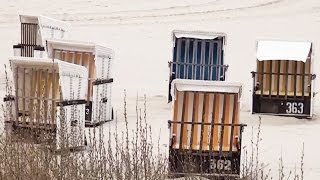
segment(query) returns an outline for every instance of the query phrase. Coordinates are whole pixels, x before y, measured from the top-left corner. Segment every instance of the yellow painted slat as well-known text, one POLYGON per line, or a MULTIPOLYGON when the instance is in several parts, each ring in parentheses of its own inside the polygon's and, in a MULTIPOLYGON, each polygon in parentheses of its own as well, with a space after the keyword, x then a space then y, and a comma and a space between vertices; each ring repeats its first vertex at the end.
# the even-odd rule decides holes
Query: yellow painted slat
MULTIPOLYGON (((224 122, 222 123, 227 124, 231 123, 230 122, 230 110, 233 110, 229 107, 234 105, 230 103, 231 99, 229 94, 226 94, 225 96, 226 100, 224 119, 223 118, 224 122)), ((230 126, 226 126, 224 127, 223 142, 223 149, 227 150, 229 149, 229 145, 228 145, 230 141, 229 140, 229 132, 230 126)))
MULTIPOLYGON (((308 59, 305 63, 300 61, 277 60, 272 60, 272 69, 270 69, 270 65, 271 61, 257 61, 257 73, 263 72, 268 73, 270 72, 277 73, 280 65, 280 73, 295 73, 296 69, 297 68, 297 74, 310 74, 310 60, 308 59), (305 69, 303 69, 303 65, 305 65, 305 69), (297 67, 295 65, 297 62, 297 67), (262 68, 263 65, 263 70, 262 68)), ((294 88, 295 90, 294 83, 295 85, 294 79, 294 75, 281 75, 278 77, 278 75, 272 75, 272 80, 269 75, 260 75, 258 74, 257 78, 257 82, 261 84, 263 81, 263 90, 261 89, 256 91, 256 94, 261 94, 262 90, 264 95, 269 95, 269 84, 271 80, 272 87, 271 95, 277 95, 277 88, 278 80, 279 78, 279 95, 284 96, 286 89, 286 83, 287 85, 287 96, 294 96, 294 88)), ((309 91, 307 87, 310 83, 310 78, 301 76, 302 75, 296 75, 296 96, 302 96, 302 92, 304 88, 304 95, 309 97, 309 91), (303 77, 305 82, 304 86, 302 87, 303 77)))
MULTIPOLYGON (((219 123, 220 111, 220 94, 216 93, 214 101, 215 101, 215 106, 214 123, 219 123)), ((212 134, 213 138, 213 145, 212 149, 217 149, 219 145, 219 140, 218 142, 219 134, 219 128, 218 126, 214 126, 214 130, 213 128, 214 133, 212 134)))
MULTIPOLYGON (((180 120, 182 121, 185 122, 188 122, 189 108, 189 94, 188 92, 184 92, 186 93, 183 105, 184 111, 184 118, 180 120)), ((182 140, 182 147, 183 149, 187 149, 187 143, 188 135, 187 126, 188 126, 187 124, 183 124, 182 126, 182 130, 180 131, 184 132, 181 134, 183 135, 182 140)))
MULTIPOLYGON (((236 126, 234 129, 233 135, 235 135, 231 138, 233 138, 233 151, 237 151, 237 144, 236 137, 239 137, 240 129, 241 128, 236 126)), ((238 100, 235 102, 233 103, 236 103, 235 118, 235 122, 233 123, 238 124, 240 123, 239 116, 240 118, 240 111, 239 109, 240 103, 238 100)), ((238 95, 234 95, 236 96, 236 99, 238 99, 238 95)))
MULTIPOLYGON (((202 122, 205 123, 209 123, 209 118, 210 112, 208 111, 210 111, 209 107, 210 101, 210 94, 208 93, 206 93, 204 98, 206 99, 205 106, 205 114, 204 118, 202 122)), ((203 150, 207 150, 209 149, 208 138, 209 136, 208 125, 205 125, 203 128, 203 135, 202 148, 203 150)))
MULTIPOLYGON (((200 127, 200 125, 193 125, 194 127, 192 135, 192 149, 197 149, 198 147, 197 143, 198 141, 198 130, 200 127)), ((199 122, 199 93, 195 93, 195 101, 194 99, 195 107, 194 118, 194 122, 199 122)))

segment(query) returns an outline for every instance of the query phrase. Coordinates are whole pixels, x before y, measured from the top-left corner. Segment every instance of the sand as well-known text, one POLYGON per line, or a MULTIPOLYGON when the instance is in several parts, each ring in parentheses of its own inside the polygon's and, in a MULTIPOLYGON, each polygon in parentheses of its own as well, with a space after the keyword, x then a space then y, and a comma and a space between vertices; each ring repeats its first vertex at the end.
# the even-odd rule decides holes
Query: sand
MULTIPOLYGON (((273 39, 307 41, 312 41, 314 46, 313 61, 314 73, 320 72, 318 59, 320 52, 319 46, 320 18, 320 1, 316 0, 201 0, 194 1, 188 0, 157 0, 133 0, 129 1, 117 0, 71 0, 67 1, 59 0, 54 1, 32 0, 27 1, 23 0, 2 0, 0 8, 0 64, 8 63, 8 58, 12 53, 12 45, 19 42, 20 34, 18 13, 41 14, 67 21, 72 24, 71 38, 80 40, 96 42, 114 49, 116 56, 113 71, 114 80, 113 95, 114 108, 118 111, 118 123, 123 125, 123 119, 121 115, 123 104, 123 89, 127 89, 128 103, 128 113, 130 118, 135 119, 135 106, 137 94, 142 95, 147 93, 148 105, 148 121, 152 127, 155 140, 161 135, 160 144, 166 150, 169 137, 166 121, 172 118, 171 104, 167 104, 168 82, 169 71, 167 62, 172 59, 172 46, 171 31, 176 29, 185 30, 197 30, 215 32, 223 32, 227 34, 227 43, 225 51, 226 62, 230 67, 227 73, 227 80, 243 83, 243 95, 241 101, 241 122, 249 124, 244 133, 243 146, 249 146, 251 138, 251 129, 257 127, 258 115, 250 115, 252 81, 250 72, 255 69, 255 56, 256 40, 261 39, 273 39)), ((285 169, 294 171, 295 166, 299 167, 303 142, 305 147, 305 179, 312 180, 320 176, 320 160, 318 139, 320 126, 320 120, 316 119, 320 111, 320 102, 319 95, 316 95, 314 101, 314 109, 315 118, 310 120, 269 116, 262 116, 262 138, 259 157, 268 168, 272 168, 274 177, 277 177, 278 160, 281 154, 285 165, 285 169)), ((0 66, 0 88, 4 91, 4 85, 3 66, 0 66)), ((115 121, 104 125, 105 130, 115 126, 115 121)), ((319 87, 318 83, 314 83, 315 93, 319 87)), ((129 123, 130 128, 134 128, 134 121, 129 123)))

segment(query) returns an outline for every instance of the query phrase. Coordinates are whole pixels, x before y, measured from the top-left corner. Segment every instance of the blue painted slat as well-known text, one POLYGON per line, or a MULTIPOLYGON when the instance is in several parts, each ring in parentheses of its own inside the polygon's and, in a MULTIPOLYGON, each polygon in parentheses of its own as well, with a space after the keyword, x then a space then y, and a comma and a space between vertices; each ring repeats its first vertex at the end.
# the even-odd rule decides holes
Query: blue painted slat
POLYGON ((202 80, 200 79, 209 80, 219 80, 220 76, 223 76, 220 80, 224 80, 224 69, 221 67, 207 66, 203 66, 203 64, 208 65, 223 65, 222 48, 222 40, 205 40, 189 38, 176 38, 175 45, 173 55, 173 62, 178 63, 172 65, 172 72, 175 73, 177 78, 186 79, 193 79, 202 80))

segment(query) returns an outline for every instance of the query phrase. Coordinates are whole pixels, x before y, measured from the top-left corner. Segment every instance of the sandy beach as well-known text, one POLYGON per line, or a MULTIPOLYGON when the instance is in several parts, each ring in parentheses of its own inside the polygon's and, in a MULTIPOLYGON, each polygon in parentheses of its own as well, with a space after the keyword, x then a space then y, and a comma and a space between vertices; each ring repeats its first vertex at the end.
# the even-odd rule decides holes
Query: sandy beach
MULTIPOLYGON (((249 147, 251 138, 251 130, 257 128, 259 116, 250 114, 251 107, 252 81, 250 72, 256 68, 256 41, 260 39, 277 39, 286 40, 309 41, 313 43, 313 73, 319 74, 320 41, 319 37, 320 27, 320 1, 316 0, 202 0, 195 1, 187 0, 178 0, 174 1, 164 0, 153 1, 141 0, 126 1, 122 0, 70 0, 66 2, 62 0, 51 1, 29 0, 1 0, 0 13, 0 64, 8 64, 8 59, 12 54, 12 46, 20 41, 20 28, 18 15, 21 13, 37 15, 41 14, 69 22, 72 26, 70 38, 80 40, 95 42, 113 49, 115 53, 113 72, 114 81, 112 103, 118 115, 118 126, 123 125, 123 89, 127 90, 128 111, 130 128, 135 128, 135 107, 137 95, 141 97, 146 93, 147 99, 148 122, 152 128, 154 138, 157 139, 160 135, 160 143, 164 151, 168 148, 169 134, 166 121, 172 118, 172 105, 167 103, 169 67, 168 63, 172 58, 172 42, 171 31, 176 30, 195 30, 213 32, 222 32, 227 34, 225 57, 226 62, 229 66, 226 79, 243 83, 243 92, 241 100, 241 122, 248 124, 244 134, 243 145, 249 147)), ((320 96, 316 95, 313 102, 314 119, 310 120, 272 116, 262 116, 260 158, 267 169, 271 168, 273 177, 278 178, 278 164, 281 154, 284 162, 285 169, 293 172, 296 166, 299 170, 303 142, 305 151, 304 158, 305 180, 314 180, 320 178, 320 158, 318 141, 320 126, 320 121, 317 117, 320 113, 320 96)), ((0 99, 4 97, 4 67, 0 65, 0 99)), ((105 131, 115 126, 115 122, 111 122, 104 125, 105 131)), ((314 89, 317 94, 319 87, 319 83, 314 83, 314 89)), ((143 98, 138 99, 139 104, 143 106, 143 98)))

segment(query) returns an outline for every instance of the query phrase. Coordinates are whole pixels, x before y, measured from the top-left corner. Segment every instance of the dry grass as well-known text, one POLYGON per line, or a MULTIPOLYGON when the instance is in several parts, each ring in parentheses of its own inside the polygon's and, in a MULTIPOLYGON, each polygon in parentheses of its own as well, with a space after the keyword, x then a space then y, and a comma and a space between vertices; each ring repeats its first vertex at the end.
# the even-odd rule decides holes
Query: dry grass
MULTIPOLYGON (((159 142, 153 142, 151 129, 147 122, 147 101, 145 96, 143 108, 136 106, 136 119, 128 119, 127 110, 126 93, 124 93, 124 109, 123 113, 125 122, 125 127, 119 128, 117 124, 114 133, 107 129, 108 124, 87 130, 88 147, 85 151, 71 152, 68 147, 69 137, 63 130, 58 132, 63 137, 61 149, 58 153, 52 150, 47 143, 34 144, 26 142, 30 135, 24 134, 21 136, 16 136, 6 131, 0 137, 0 179, 6 180, 19 179, 27 180, 60 179, 72 180, 74 179, 85 180, 94 179, 98 180, 102 179, 142 179, 155 180, 167 178, 167 167, 168 161, 166 156, 160 152, 159 142), (136 126, 133 132, 129 131, 128 121, 135 121, 136 126)), ((243 150, 242 167, 241 175, 244 179, 261 180, 274 179, 270 175, 271 170, 266 168, 259 159, 259 144, 261 140, 260 134, 261 118, 258 129, 257 135, 252 134, 250 155, 246 146, 243 150)), ((303 180, 303 163, 304 151, 302 153, 300 169, 285 175, 282 158, 279 159, 279 169, 272 171, 278 171, 280 176, 276 179, 283 180, 286 179, 303 180)), ((4 116, 2 120, 5 121, 12 119, 12 114, 11 107, 3 106, 4 116)), ((68 122, 64 117, 63 111, 61 111, 60 118, 61 123, 68 122)), ((11 94, 12 90, 7 79, 7 94, 11 94)), ((38 136, 45 138, 50 134, 38 132, 38 136)), ((199 179, 190 175, 185 179, 199 179)), ((115 122, 118 120, 116 115, 115 122)))

